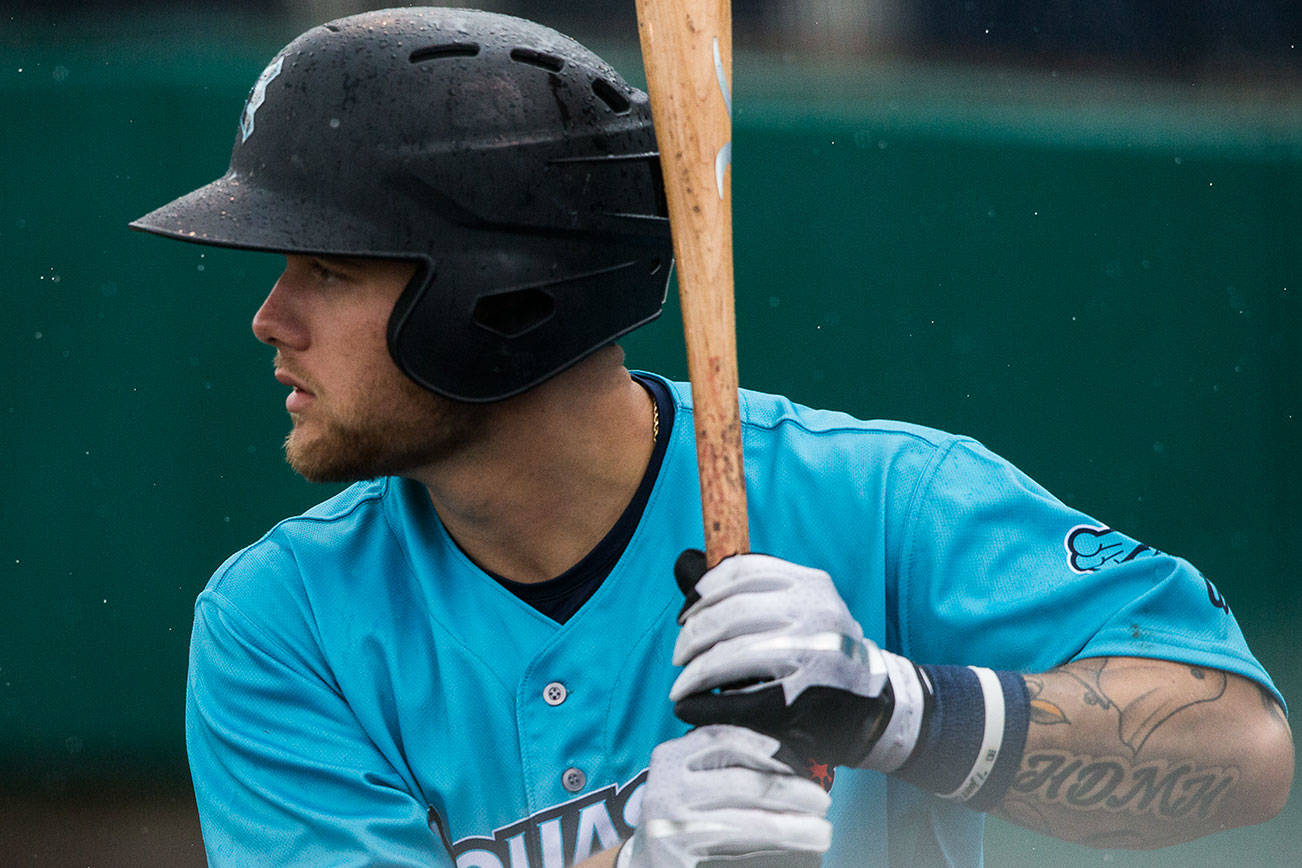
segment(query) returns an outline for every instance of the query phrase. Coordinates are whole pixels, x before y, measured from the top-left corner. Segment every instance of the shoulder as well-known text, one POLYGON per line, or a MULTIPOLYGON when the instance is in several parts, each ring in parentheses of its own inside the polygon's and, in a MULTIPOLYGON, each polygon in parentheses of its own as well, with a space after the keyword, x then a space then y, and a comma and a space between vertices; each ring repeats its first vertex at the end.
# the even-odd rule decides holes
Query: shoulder
MULTIPOLYGON (((838 459, 862 466, 867 459, 878 465, 900 462, 924 466, 939 459, 957 444, 976 443, 969 438, 926 426, 902 421, 859 418, 844 411, 814 408, 780 395, 742 388, 739 392, 739 405, 748 462, 770 452, 809 460, 837 463, 838 459)), ((690 383, 667 382, 681 415, 690 416, 693 408, 690 383)))
MULTIPOLYGON (((870 420, 858 418, 844 411, 813 408, 780 395, 748 389, 739 389, 739 403, 742 425, 749 432, 780 432, 793 435, 802 434, 817 438, 833 439, 840 435, 878 440, 883 443, 918 444, 921 448, 933 450, 947 447, 951 442, 969 439, 940 430, 908 422, 878 419, 870 420)), ((667 385, 678 409, 689 416, 694 410, 690 383, 660 379, 667 385)))
POLYGON ((843 411, 813 408, 783 396, 742 389, 739 394, 743 426, 752 430, 779 432, 791 436, 804 436, 831 441, 841 438, 853 441, 872 441, 882 446, 915 447, 930 451, 944 448, 959 437, 937 429, 901 421, 874 419, 861 419, 843 411))
POLYGON ((397 480, 382 478, 355 484, 300 514, 280 521, 258 540, 230 556, 214 573, 199 600, 200 605, 207 600, 248 612, 264 609, 274 610, 308 594, 307 583, 343 568, 368 545, 391 534, 386 513, 397 480))
MULTIPOLYGON (((791 509, 807 509, 810 503, 820 503, 823 516, 838 511, 849 521, 862 521, 865 510, 890 524, 899 525, 933 489, 969 485, 981 474, 1005 475, 1007 465, 971 438, 911 422, 859 418, 846 412, 815 408, 779 395, 744 389, 739 393, 748 496, 770 511, 791 500, 791 509)), ((692 400, 690 383, 669 382, 677 407, 675 438, 692 438, 692 400)))

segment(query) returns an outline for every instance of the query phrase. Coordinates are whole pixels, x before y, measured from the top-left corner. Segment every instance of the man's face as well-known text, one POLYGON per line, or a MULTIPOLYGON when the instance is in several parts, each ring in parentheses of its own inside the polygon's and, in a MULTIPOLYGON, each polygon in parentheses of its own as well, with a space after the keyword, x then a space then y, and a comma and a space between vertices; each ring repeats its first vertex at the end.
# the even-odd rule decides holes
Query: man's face
POLYGON ((401 475, 444 458, 473 440, 483 426, 483 408, 441 398, 421 388, 399 371, 386 350, 386 325, 394 303, 415 272, 415 264, 405 261, 288 255, 285 270, 252 320, 256 338, 276 348, 276 379, 293 389, 285 402, 294 425, 285 442, 286 459, 295 470, 310 481, 348 482, 384 475, 401 475))

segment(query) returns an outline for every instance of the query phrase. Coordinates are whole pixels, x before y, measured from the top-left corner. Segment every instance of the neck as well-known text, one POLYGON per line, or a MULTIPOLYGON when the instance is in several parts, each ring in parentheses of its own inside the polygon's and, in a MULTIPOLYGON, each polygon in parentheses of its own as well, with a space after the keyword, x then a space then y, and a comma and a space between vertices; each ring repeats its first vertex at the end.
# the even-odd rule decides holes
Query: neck
POLYGON ((653 447, 653 405, 645 389, 632 379, 622 364, 622 353, 614 346, 522 395, 491 406, 484 439, 446 463, 409 474, 425 484, 444 526, 467 554, 485 570, 522 582, 551 579, 580 561, 611 529, 631 500, 645 472, 653 447))

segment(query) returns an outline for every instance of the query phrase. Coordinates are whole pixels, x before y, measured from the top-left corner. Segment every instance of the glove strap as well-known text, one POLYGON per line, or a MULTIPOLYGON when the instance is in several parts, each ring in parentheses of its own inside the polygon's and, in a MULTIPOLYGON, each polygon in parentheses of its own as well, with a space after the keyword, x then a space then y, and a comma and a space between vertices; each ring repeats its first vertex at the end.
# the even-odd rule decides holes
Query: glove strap
POLYGON ((924 666, 917 668, 924 696, 921 729, 910 757, 895 773, 903 780, 947 799, 962 802, 975 810, 984 811, 996 806, 1006 792, 1021 761, 1029 722, 1029 695, 1021 675, 976 667, 924 666))
POLYGON ((630 868, 633 864, 633 853, 635 845, 632 837, 621 843, 617 853, 614 868, 630 868))
POLYGON ((884 730, 862 763, 862 767, 890 773, 904 765, 917 744, 921 731, 925 704, 922 678, 915 664, 903 657, 882 651, 888 680, 894 695, 894 707, 884 730))

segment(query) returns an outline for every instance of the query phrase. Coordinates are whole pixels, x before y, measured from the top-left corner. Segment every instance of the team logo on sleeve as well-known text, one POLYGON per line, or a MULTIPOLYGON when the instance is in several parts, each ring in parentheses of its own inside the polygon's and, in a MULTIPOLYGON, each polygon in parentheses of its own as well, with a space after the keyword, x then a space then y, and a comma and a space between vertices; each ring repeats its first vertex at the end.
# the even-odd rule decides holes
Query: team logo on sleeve
MULTIPOLYGON (((1137 543, 1108 526, 1078 525, 1069 530, 1064 540, 1070 569, 1077 574, 1091 573, 1112 565, 1125 563, 1139 558, 1157 556, 1164 553, 1145 544, 1137 543)), ((1208 600, 1212 606, 1229 615, 1230 609, 1223 596, 1211 581, 1199 573, 1206 586, 1208 600)))
POLYGON ((430 826, 441 838, 455 861, 456 868, 563 868, 577 864, 631 836, 641 816, 642 788, 648 773, 644 770, 623 785, 611 785, 586 795, 545 809, 495 830, 489 836, 470 836, 451 842, 438 815, 430 811, 430 826))
POLYGON ((1082 574, 1096 571, 1106 566, 1130 561, 1140 557, 1160 555, 1161 552, 1149 546, 1133 541, 1112 528, 1103 526, 1078 525, 1070 530, 1065 539, 1069 567, 1074 573, 1082 574))

